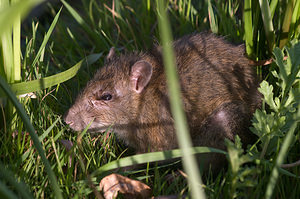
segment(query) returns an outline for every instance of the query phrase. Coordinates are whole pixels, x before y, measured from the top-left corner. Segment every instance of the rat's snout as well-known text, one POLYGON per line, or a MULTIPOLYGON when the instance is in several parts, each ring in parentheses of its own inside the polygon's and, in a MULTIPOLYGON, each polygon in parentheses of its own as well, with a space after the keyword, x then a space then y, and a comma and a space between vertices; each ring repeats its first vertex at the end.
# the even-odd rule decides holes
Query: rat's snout
POLYGON ((73 113, 75 112, 70 111, 72 110, 70 109, 64 114, 63 119, 65 122, 67 124, 71 126, 73 123, 72 117, 73 119, 75 114, 73 113))
POLYGON ((78 110, 78 108, 73 106, 64 114, 63 118, 64 122, 70 126, 70 128, 76 131, 80 131, 85 128, 86 124, 85 125, 84 118, 82 116, 82 110, 78 110))

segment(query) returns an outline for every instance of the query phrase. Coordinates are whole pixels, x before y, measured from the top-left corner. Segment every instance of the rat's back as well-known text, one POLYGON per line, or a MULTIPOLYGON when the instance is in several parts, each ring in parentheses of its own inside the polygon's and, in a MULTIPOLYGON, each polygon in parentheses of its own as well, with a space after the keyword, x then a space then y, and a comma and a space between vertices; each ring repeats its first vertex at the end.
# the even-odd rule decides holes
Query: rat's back
POLYGON ((244 45, 233 45, 222 38, 213 34, 205 33, 188 35, 174 42, 174 47, 176 55, 176 62, 181 83, 182 95, 185 111, 187 115, 192 136, 197 140, 197 145, 207 145, 216 147, 223 143, 224 137, 233 140, 236 133, 245 140, 245 143, 250 143, 254 136, 249 131, 250 121, 253 113, 260 105, 260 95, 257 89, 258 85, 258 81, 254 69, 249 60, 244 56, 244 45), (221 137, 220 143, 216 141, 215 137, 221 137))

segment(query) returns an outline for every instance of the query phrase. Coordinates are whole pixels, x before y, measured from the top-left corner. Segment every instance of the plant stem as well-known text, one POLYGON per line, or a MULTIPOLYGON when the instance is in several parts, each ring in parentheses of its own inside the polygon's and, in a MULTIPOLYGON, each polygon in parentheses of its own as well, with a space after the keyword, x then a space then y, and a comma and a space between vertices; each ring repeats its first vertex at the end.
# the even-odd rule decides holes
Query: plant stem
POLYGON ((166 12, 165 1, 157 0, 157 4, 158 8, 157 13, 160 34, 163 46, 163 58, 167 79, 167 84, 169 89, 170 97, 170 101, 172 116, 173 114, 178 143, 182 152, 183 156, 183 165, 188 175, 188 179, 189 185, 191 190, 192 198, 205 198, 205 194, 201 187, 202 182, 195 158, 191 153, 191 140, 187 126, 187 122, 186 118, 184 114, 182 103, 180 96, 180 89, 179 80, 175 63, 175 58, 172 46, 172 37, 170 25, 167 16, 166 12))

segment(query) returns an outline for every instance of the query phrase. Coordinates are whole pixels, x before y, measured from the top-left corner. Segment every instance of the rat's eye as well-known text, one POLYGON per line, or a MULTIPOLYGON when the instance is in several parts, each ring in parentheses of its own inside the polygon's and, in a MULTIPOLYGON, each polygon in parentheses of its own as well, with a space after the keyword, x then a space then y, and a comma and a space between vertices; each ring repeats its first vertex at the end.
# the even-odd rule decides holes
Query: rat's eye
POLYGON ((108 93, 104 94, 100 97, 99 101, 100 100, 108 101, 112 99, 112 95, 108 93))

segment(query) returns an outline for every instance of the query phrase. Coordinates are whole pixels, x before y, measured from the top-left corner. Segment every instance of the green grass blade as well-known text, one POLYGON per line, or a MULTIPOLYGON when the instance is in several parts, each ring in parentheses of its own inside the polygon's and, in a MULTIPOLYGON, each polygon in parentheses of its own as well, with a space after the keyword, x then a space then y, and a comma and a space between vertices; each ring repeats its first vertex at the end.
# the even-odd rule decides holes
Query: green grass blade
POLYGON ((292 142, 294 132, 300 119, 300 106, 298 106, 298 111, 294 119, 294 121, 291 127, 285 137, 283 142, 281 146, 281 148, 277 157, 276 162, 272 171, 269 182, 268 183, 266 191, 265 196, 266 199, 270 199, 272 196, 274 188, 276 184, 276 182, 279 176, 279 171, 278 171, 286 156, 291 142, 292 142))
POLYGON ((0 178, 5 180, 10 183, 10 185, 14 187, 22 196, 22 198, 28 199, 32 199, 33 197, 33 196, 30 192, 27 185, 21 181, 22 182, 19 182, 13 177, 14 175, 11 171, 7 170, 0 162, 0 178))
POLYGON ((274 31, 273 24, 271 16, 270 8, 268 2, 268 0, 259 0, 260 7, 263 21, 266 37, 268 41, 269 47, 269 51, 271 52, 273 50, 274 46, 274 42, 275 36, 274 31))
MULTIPOLYGON (((14 79, 13 74, 14 76, 13 67, 13 52, 12 39, 11 34, 12 36, 12 24, 10 24, 10 25, 6 31, 1 34, 0 35, 0 47, 3 49, 0 49, 0 55, 1 61, 0 65, 3 75, 6 79, 8 82, 13 83, 14 81, 14 79)), ((0 8, 0 12, 9 8, 10 7, 10 3, 9 0, 1 0, 0 8)), ((0 19, 0 24, 1 22, 1 18, 0 19)), ((0 26, 1 28, 3 27, 1 26, 0 26)))
POLYGON ((29 118, 26 114, 24 109, 17 99, 13 92, 9 89, 9 86, 1 76, 0 77, 0 85, 1 87, 8 97, 12 102, 16 108, 19 114, 23 121, 26 128, 30 135, 34 145, 36 147, 37 151, 41 158, 43 163, 44 163, 49 180, 50 180, 55 197, 59 199, 62 199, 62 195, 55 176, 53 170, 52 172, 51 166, 48 160, 45 155, 45 153, 37 135, 34 128, 30 122, 29 118))
MULTIPOLYGON (((13 77, 14 73, 13 68, 13 51, 12 40, 11 36, 12 32, 13 31, 9 30, 8 31, 2 34, 0 38, 1 40, 2 48, 3 66, 3 70, 5 74, 6 79, 9 83, 13 83, 14 81, 13 77)), ((1 53, 1 48, 0 51, 1 53)), ((1 64, 2 66, 2 63, 1 64)))
POLYGON ((62 0, 62 2, 66 8, 77 22, 81 25, 87 29, 85 30, 89 32, 92 31, 84 20, 76 11, 76 10, 73 9, 66 1, 62 0))
POLYGON ((290 28, 290 26, 292 22, 293 6, 293 0, 289 0, 287 6, 286 11, 285 9, 285 14, 282 27, 282 32, 281 34, 279 48, 282 48, 287 43, 288 39, 288 35, 290 28))
POLYGON ((299 23, 300 18, 299 20, 300 10, 300 1, 296 1, 294 8, 294 9, 291 22, 291 26, 290 29, 293 30, 289 32, 292 34, 293 33, 292 31, 296 31, 295 26, 298 20, 299 23))
POLYGON ((218 33, 218 27, 217 23, 213 10, 211 2, 211 0, 206 1, 208 2, 208 11, 210 24, 211 30, 214 33, 218 33))
POLYGON ((48 31, 45 36, 43 41, 39 49, 37 54, 34 59, 31 67, 34 68, 40 57, 42 52, 44 49, 54 29, 59 18, 60 13, 62 9, 61 7, 59 11, 56 15, 48 31))
POLYGON ((0 181, 0 195, 6 199, 18 199, 18 198, 5 184, 0 181))
POLYGON ((16 95, 20 95, 40 90, 53 86, 66 81, 70 79, 76 75, 78 71, 83 65, 87 64, 91 64, 95 62, 101 57, 102 53, 98 54, 93 54, 88 56, 88 57, 83 59, 75 65, 69 69, 63 72, 48 77, 42 78, 38 80, 34 80, 26 82, 11 84, 11 88, 16 95))
MULTIPOLYGON (((20 13, 17 13, 16 19, 13 25, 13 58, 14 56, 13 63, 14 74, 13 76, 14 82, 18 82, 21 81, 21 42, 21 18, 20 13)), ((20 1, 21 0, 14 0, 11 2, 16 3, 20 1)))
MULTIPOLYGON (((122 167, 131 166, 131 165, 149 163, 150 160, 150 162, 154 162, 161 161, 171 159, 182 157, 182 151, 179 149, 174 149, 174 150, 155 152, 148 153, 135 155, 119 159, 108 163, 99 168, 92 173, 92 176, 96 176, 100 175, 104 172, 122 167)), ((226 152, 221 150, 209 147, 194 147, 190 149, 191 154, 208 153, 212 152, 215 153, 227 154, 226 152)))
POLYGON ((186 17, 187 21, 189 21, 191 12, 191 0, 188 0, 187 6, 188 5, 186 12, 186 17))
POLYGON ((278 4, 278 0, 272 0, 270 6, 271 17, 273 18, 275 13, 276 8, 278 4))
POLYGON ((100 36, 93 31, 90 27, 84 20, 80 15, 80 14, 77 13, 76 10, 71 7, 66 1, 62 0, 61 0, 64 5, 66 8, 70 13, 73 17, 82 27, 94 40, 98 45, 103 43, 102 42, 100 39, 100 36))
POLYGON ((60 119, 61 118, 57 118, 47 130, 40 136, 39 137, 40 142, 42 142, 47 136, 55 126, 56 124, 60 119))
POLYGON ((244 5, 244 27, 245 35, 246 51, 249 57, 253 57, 254 55, 253 37, 253 32, 252 17, 252 13, 251 0, 245 0, 244 5))
POLYGON ((202 182, 195 158, 191 153, 191 148, 192 144, 191 140, 187 126, 187 121, 182 107, 182 102, 180 98, 180 90, 179 79, 176 71, 175 58, 172 46, 172 37, 170 25, 167 17, 165 5, 165 1, 157 0, 157 7, 158 5, 157 15, 161 40, 163 45, 163 58, 166 74, 167 79, 167 83, 170 95, 170 99, 171 110, 174 120, 177 138, 180 148, 183 154, 183 164, 186 171, 189 177, 188 179, 191 192, 193 198, 206 198, 201 186, 199 186, 202 182))
POLYGON ((282 174, 287 175, 287 176, 295 178, 300 179, 300 176, 294 174, 289 171, 282 168, 278 168, 278 171, 282 174))
POLYGON ((32 8, 41 2, 43 1, 41 0, 20 0, 19 2, 9 7, 4 8, 0 8, 0 36, 4 33, 11 29, 12 25, 17 19, 18 21, 20 17, 20 15, 22 19, 31 9, 32 8))

